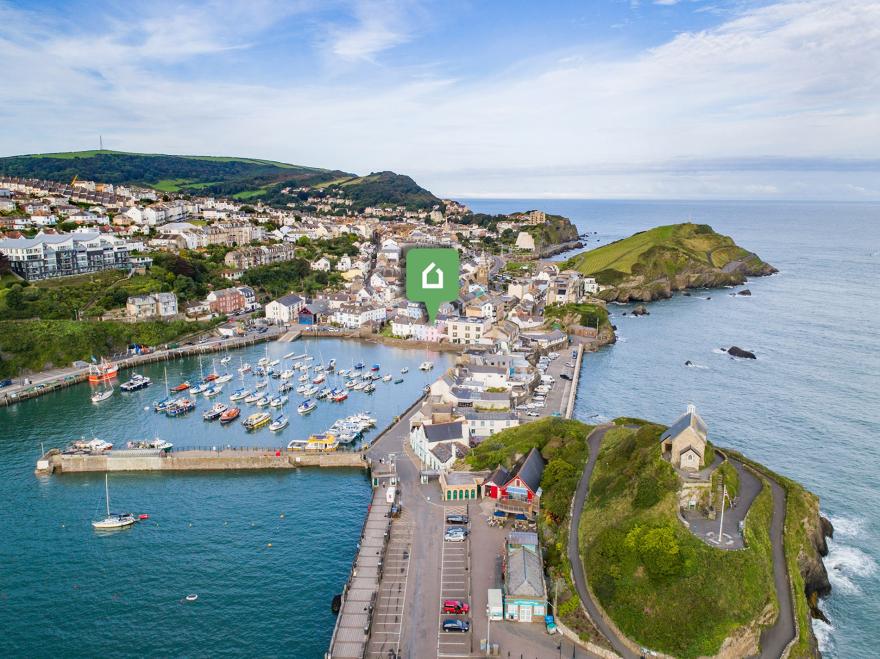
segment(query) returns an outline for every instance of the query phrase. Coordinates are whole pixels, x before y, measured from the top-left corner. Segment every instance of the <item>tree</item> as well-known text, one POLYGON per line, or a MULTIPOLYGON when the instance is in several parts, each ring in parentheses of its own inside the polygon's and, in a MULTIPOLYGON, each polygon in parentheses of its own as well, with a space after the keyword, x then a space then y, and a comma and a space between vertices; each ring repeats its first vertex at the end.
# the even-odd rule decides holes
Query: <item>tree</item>
POLYGON ((6 274, 11 272, 11 266, 10 262, 8 258, 4 253, 0 252, 0 275, 6 274))
POLYGON ((9 309, 17 311, 22 309, 24 302, 24 298, 21 285, 19 284, 15 284, 7 290, 6 297, 6 304, 9 309))

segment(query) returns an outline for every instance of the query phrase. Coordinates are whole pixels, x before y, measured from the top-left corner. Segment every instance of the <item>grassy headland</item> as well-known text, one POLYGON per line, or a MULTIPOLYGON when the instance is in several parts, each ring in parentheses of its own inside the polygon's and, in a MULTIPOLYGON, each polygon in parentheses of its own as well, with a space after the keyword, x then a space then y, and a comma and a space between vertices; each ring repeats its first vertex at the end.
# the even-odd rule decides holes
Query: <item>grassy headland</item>
POLYGON ((710 226, 689 223, 657 227, 572 257, 562 265, 593 277, 601 284, 610 287, 599 294, 605 299, 622 301, 637 300, 647 301, 671 295, 672 291, 691 288, 741 284, 746 277, 772 274, 776 270, 754 254, 736 245, 732 238, 716 233, 710 226))

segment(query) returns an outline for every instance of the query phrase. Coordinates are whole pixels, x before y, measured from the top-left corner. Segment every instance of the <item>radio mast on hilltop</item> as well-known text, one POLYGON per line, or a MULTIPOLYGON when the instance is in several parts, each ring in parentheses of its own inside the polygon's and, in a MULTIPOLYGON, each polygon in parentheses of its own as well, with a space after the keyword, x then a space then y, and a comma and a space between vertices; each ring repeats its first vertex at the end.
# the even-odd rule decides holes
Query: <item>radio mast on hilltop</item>
POLYGON ((99 150, 102 151, 103 151, 103 140, 101 135, 99 135, 99 150))

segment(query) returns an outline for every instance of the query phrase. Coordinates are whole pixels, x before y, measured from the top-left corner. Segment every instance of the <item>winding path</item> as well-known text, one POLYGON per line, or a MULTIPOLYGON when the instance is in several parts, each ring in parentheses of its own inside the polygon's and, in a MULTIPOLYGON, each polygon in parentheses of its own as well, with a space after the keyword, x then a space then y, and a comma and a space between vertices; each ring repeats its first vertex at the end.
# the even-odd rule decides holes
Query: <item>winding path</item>
MULTIPOLYGON (((785 556, 783 540, 787 497, 784 488, 771 477, 762 472, 770 484, 773 501, 770 535, 775 586, 779 608, 779 614, 774 624, 764 629, 760 637, 761 659, 774 659, 781 657, 787 646, 796 636, 791 588, 785 556)), ((580 556, 578 530, 592 475, 605 434, 614 426, 610 424, 604 424, 595 428, 588 437, 589 456, 574 496, 570 518, 567 552, 576 589, 583 605, 597 629, 609 641, 615 652, 626 659, 636 659, 637 655, 627 646, 616 631, 609 626, 587 588, 584 566, 580 556)), ((743 469, 741 461, 729 458, 736 468, 743 469)))

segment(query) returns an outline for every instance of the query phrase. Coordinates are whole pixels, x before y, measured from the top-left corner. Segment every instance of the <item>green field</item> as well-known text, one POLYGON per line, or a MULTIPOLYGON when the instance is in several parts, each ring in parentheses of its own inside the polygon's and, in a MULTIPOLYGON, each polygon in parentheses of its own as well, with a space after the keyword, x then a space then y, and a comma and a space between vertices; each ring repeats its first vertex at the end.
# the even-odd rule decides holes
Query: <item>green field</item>
POLYGON ((725 551, 711 547, 692 535, 677 519, 678 481, 671 467, 660 458, 659 437, 665 427, 648 423, 637 430, 617 426, 606 434, 593 476, 580 530, 581 553, 591 588, 609 616, 628 637, 649 648, 683 658, 716 654, 725 638, 741 626, 748 625, 767 610, 776 610, 769 529, 773 506, 769 487, 765 485, 747 515, 745 533, 747 548, 739 551, 725 551))

